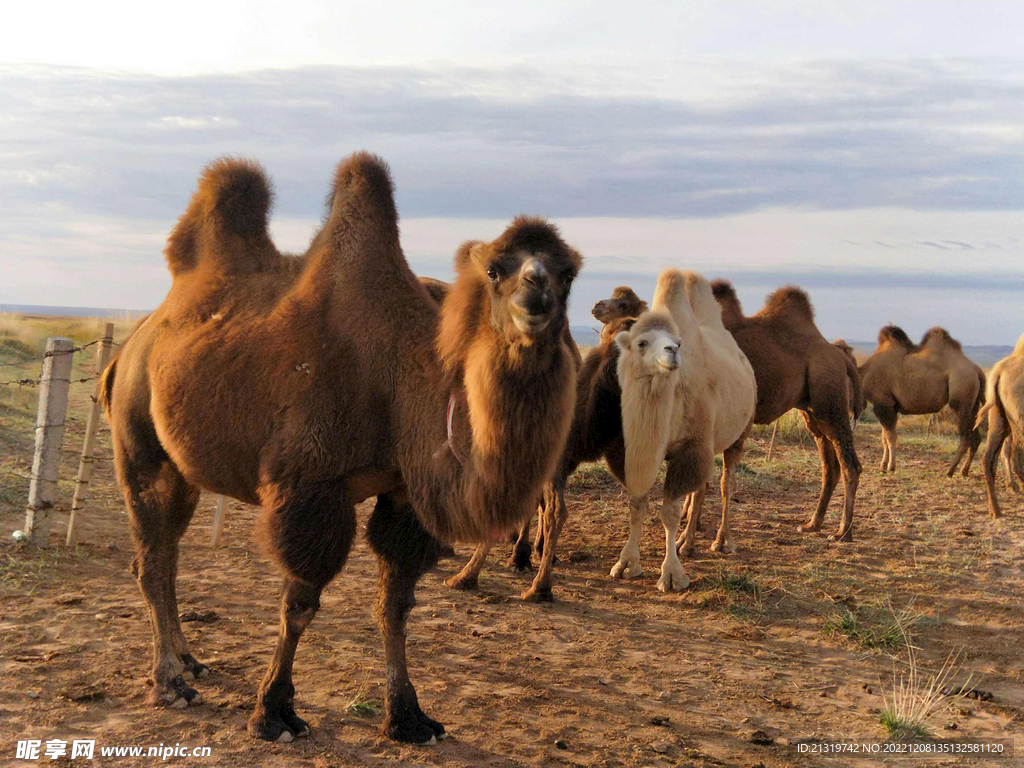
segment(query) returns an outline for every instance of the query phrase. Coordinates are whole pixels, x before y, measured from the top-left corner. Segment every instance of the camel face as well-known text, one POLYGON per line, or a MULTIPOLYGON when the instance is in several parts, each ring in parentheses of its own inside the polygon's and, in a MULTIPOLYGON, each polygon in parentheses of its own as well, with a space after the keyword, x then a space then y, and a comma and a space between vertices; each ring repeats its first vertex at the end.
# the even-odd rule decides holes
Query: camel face
POLYGON ((637 317, 648 309, 647 303, 640 299, 632 289, 627 286, 621 286, 616 288, 610 298, 596 302, 592 310, 592 314, 600 323, 607 324, 618 318, 637 317))
POLYGON ((668 375, 678 370, 680 363, 680 339, 670 329, 655 327, 640 334, 634 339, 629 332, 623 331, 615 339, 624 357, 633 357, 635 365, 650 375, 668 375))
POLYGON ((536 339, 552 328, 560 328, 565 314, 569 291, 580 266, 579 255, 559 243, 534 243, 529 247, 502 248, 500 239, 492 244, 477 243, 471 250, 472 260, 485 275, 490 298, 492 325, 511 338, 519 336, 536 339))

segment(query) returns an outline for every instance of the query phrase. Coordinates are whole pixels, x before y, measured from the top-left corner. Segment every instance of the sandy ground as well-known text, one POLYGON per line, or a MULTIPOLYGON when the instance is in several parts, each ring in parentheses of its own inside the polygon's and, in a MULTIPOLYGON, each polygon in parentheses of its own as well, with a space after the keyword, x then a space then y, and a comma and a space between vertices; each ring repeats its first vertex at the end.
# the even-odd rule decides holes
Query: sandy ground
MULTIPOLYGON (((442 583, 470 554, 466 546, 422 580, 410 625, 409 656, 424 711, 446 724, 452 738, 431 749, 397 745, 378 735, 384 676, 380 641, 370 613, 377 565, 361 538, 343 574, 326 590, 321 611, 302 641, 296 664, 296 708, 313 726, 312 735, 287 746, 250 740, 244 728, 276 637, 279 578, 250 538, 255 509, 230 502, 224 544, 215 550, 209 544, 214 498, 205 496, 181 548, 180 611, 215 612, 214 621, 184 624, 193 652, 213 673, 197 685, 206 703, 183 711, 154 709, 144 703, 151 648, 146 608, 128 568, 133 552, 109 460, 98 463, 92 499, 76 552, 58 545, 71 495, 65 481, 52 545, 43 550, 12 544, 11 531, 22 526, 32 436, 0 436, 5 488, 0 504, 0 764, 26 765, 13 759, 18 738, 94 738, 102 745, 179 744, 212 747, 212 757, 166 763, 235 766, 677 766, 878 765, 890 761, 800 754, 800 742, 814 739, 881 740, 886 734, 877 717, 896 670, 906 669, 906 643, 880 640, 894 610, 916 615, 911 637, 922 668, 935 669, 954 648, 966 655, 959 677, 992 694, 991 700, 952 700, 934 721, 937 737, 1016 738, 1016 760, 968 759, 970 765, 1024 765, 1024 572, 1022 499, 1005 493, 1006 518, 989 521, 980 477, 947 480, 940 472, 954 445, 948 437, 905 437, 896 476, 880 475, 877 425, 862 425, 856 436, 864 465, 853 544, 838 545, 795 531, 813 507, 818 485, 817 455, 795 441, 780 446, 771 465, 764 462, 765 432, 751 442, 736 508, 736 556, 708 553, 719 503, 711 502, 696 557, 683 563, 693 583, 684 594, 661 595, 656 589, 664 535, 653 504, 642 542, 644 575, 626 583, 608 577, 628 529, 626 498, 603 468, 589 467, 575 477, 569 492, 571 518, 564 535, 554 605, 525 604, 516 599, 526 579, 505 570, 497 552, 475 593, 453 592, 442 583)), ((88 393, 77 389, 62 478, 73 478, 88 393)), ((94 765, 156 765, 159 759, 100 759, 94 765)), ((838 524, 837 498, 826 522, 829 531, 838 524)), ((103 429, 100 455, 110 457, 109 434, 103 429)), ((950 763, 919 758, 912 766, 950 763)))

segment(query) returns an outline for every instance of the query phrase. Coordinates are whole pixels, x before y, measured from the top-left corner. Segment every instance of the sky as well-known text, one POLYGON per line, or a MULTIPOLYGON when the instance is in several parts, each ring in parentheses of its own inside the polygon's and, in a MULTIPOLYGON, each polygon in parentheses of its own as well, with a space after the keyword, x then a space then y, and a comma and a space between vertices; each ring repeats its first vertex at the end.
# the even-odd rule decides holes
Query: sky
POLYGON ((257 158, 273 178, 277 199, 272 228, 279 248, 302 252, 319 221, 333 166, 354 149, 369 149, 388 159, 395 177, 404 249, 416 273, 450 277, 452 254, 465 238, 492 239, 520 211, 551 218, 587 260, 571 301, 572 324, 595 325, 588 309, 617 285, 628 284, 649 298, 659 271, 670 265, 732 279, 749 314, 780 284, 797 283, 809 291, 824 335, 870 341, 883 324, 898 323, 915 337, 939 323, 967 344, 1013 344, 1024 323, 1024 2, 710 2, 633 4, 628 15, 620 2, 507 3, 469 2, 184 2, 172 5, 116 2, 17 4, 0 29, 0 303, 148 309, 158 305, 170 283, 161 252, 168 230, 184 209, 203 164, 226 153, 257 158))

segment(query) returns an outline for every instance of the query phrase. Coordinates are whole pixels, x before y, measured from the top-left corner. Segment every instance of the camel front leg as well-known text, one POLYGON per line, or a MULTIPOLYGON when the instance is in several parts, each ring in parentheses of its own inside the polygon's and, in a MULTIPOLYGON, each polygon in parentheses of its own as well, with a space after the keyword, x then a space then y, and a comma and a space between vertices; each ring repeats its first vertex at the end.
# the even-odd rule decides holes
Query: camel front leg
POLYGON ((676 539, 678 534, 681 515, 681 507, 679 498, 673 499, 666 497, 663 502, 661 509, 661 518, 665 531, 666 550, 659 580, 657 586, 661 592, 684 591, 689 586, 689 579, 684 572, 676 548, 676 539))
POLYGON ((383 733, 396 741, 418 744, 432 744, 447 735, 443 725, 427 716, 420 707, 415 689, 409 679, 406 657, 406 628, 408 616, 415 603, 415 585, 421 575, 435 565, 439 557, 441 545, 423 529, 412 508, 404 498, 397 501, 385 496, 378 496, 376 507, 367 524, 367 539, 378 557, 380 566, 375 612, 384 642, 387 689, 385 697, 385 713, 382 729, 383 733))
POLYGON ((552 589, 554 563, 556 559, 556 548, 560 534, 568 515, 564 499, 564 487, 549 484, 545 487, 539 522, 539 527, 543 532, 543 549, 538 571, 531 586, 521 594, 521 599, 530 602, 549 602, 553 600, 552 589))
POLYGON ((628 539, 620 554, 618 561, 611 569, 610 574, 614 578, 638 578, 642 573, 640 562, 639 542, 641 533, 642 522, 646 512, 648 498, 646 494, 638 497, 631 497, 629 502, 630 514, 630 530, 628 539))
POLYGON ((722 517, 718 533, 710 550, 732 555, 736 550, 731 534, 731 512, 730 505, 733 488, 734 472, 742 454, 743 444, 741 440, 726 450, 723 455, 723 471, 721 481, 722 511, 722 517))
POLYGON ((1002 453, 1002 462, 1007 478, 1006 482, 1008 488, 1019 494, 1022 489, 1016 473, 1015 464, 1014 444, 1012 439, 1006 439, 1003 444, 1002 453))
POLYGON ((676 541, 677 552, 680 557, 693 556, 695 549, 695 536, 700 527, 700 518, 706 494, 706 484, 701 483, 700 487, 689 495, 690 499, 689 503, 691 511, 684 531, 676 541))
POLYGON ((488 542, 479 542, 468 562, 459 573, 445 580, 445 585, 458 590, 475 590, 478 586, 478 578, 492 545, 488 542))
POLYGON ((880 469, 884 472, 895 472, 895 457, 897 441, 897 413, 893 406, 875 403, 873 409, 882 429, 883 455, 880 469))
MULTIPOLYGON (((530 538, 531 520, 527 520, 520 529, 511 554, 506 563, 506 567, 515 572, 520 573, 528 572, 531 568, 531 545, 530 538)), ((539 520, 538 525, 538 530, 540 530, 541 524, 539 520)))
POLYGON ((248 723, 248 733, 257 738, 285 743, 309 733, 309 725, 296 715, 294 708, 294 686, 292 678, 292 671, 296 648, 303 633, 319 609, 322 587, 315 587, 288 576, 285 582, 281 603, 279 636, 273 659, 258 690, 256 707, 248 723))

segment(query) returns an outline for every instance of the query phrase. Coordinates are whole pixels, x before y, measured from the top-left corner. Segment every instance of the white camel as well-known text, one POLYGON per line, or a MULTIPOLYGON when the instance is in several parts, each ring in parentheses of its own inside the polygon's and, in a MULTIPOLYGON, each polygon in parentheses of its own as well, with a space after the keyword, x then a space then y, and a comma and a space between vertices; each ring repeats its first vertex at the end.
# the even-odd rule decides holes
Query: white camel
MULTIPOLYGON (((712 551, 735 552, 731 534, 729 504, 732 474, 742 452, 742 442, 752 423, 756 401, 756 382, 750 363, 722 323, 721 310, 708 282, 698 273, 668 269, 659 276, 652 308, 640 316, 632 328, 615 337, 620 350, 617 374, 621 385, 626 485, 630 495, 630 536, 610 574, 615 578, 640 576, 639 538, 649 493, 663 461, 667 460, 664 501, 660 512, 666 535, 666 551, 658 586, 660 591, 682 591, 689 584, 676 551, 683 496, 703 489, 714 472, 714 456, 723 453, 722 499, 724 512, 712 551)), ((685 540, 692 545, 695 515, 690 515, 685 540)))

